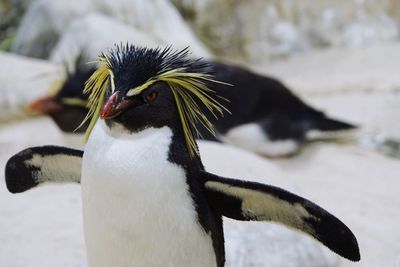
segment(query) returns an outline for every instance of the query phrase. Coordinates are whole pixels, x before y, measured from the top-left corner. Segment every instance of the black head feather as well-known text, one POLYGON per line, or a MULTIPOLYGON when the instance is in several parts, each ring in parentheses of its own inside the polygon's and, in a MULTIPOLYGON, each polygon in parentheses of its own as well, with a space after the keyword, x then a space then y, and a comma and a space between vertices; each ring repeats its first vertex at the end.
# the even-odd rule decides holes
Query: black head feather
POLYGON ((60 99, 67 98, 78 98, 87 101, 87 96, 83 94, 84 83, 85 83, 87 79, 91 76, 96 69, 95 65, 89 65, 86 63, 85 56, 81 52, 74 63, 74 70, 66 69, 66 78, 60 89, 56 94, 56 97, 60 99))
POLYGON ((209 66, 210 65, 199 59, 192 59, 188 58, 189 52, 189 47, 179 51, 173 50, 171 46, 169 46, 163 49, 159 48, 154 48, 140 47, 128 44, 124 45, 120 44, 109 50, 107 56, 110 69, 114 75, 115 87, 121 90, 126 90, 134 88, 143 84, 152 78, 155 77, 161 73, 176 69, 185 69, 185 72, 200 73, 209 74, 209 66))
POLYGON ((111 126, 113 122, 123 123, 128 130, 137 130, 145 127, 169 125, 175 118, 179 118, 190 155, 194 156, 199 153, 194 138, 199 135, 198 125, 202 125, 205 129, 214 134, 214 127, 209 119, 209 115, 223 114, 227 109, 216 100, 217 96, 214 91, 208 88, 208 83, 222 83, 217 81, 206 71, 210 69, 207 64, 197 59, 193 60, 188 57, 189 52, 188 48, 176 52, 170 47, 162 48, 148 48, 129 45, 119 45, 100 56, 99 60, 102 64, 86 82, 84 93, 89 94, 89 112, 83 123, 92 118, 85 136, 87 140, 102 110, 102 118, 106 118, 111 126), (150 92, 159 94, 161 99, 151 104, 147 101, 146 95, 150 92))

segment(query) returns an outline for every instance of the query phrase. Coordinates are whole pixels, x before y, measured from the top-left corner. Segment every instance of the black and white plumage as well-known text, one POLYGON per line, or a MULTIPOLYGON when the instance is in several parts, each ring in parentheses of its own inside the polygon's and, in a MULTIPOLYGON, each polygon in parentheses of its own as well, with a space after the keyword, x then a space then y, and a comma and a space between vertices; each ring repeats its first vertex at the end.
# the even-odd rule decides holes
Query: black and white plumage
POLYGON ((38 99, 31 103, 28 108, 28 111, 33 114, 45 114, 51 117, 52 119, 63 132, 70 133, 84 133, 88 125, 87 124, 82 127, 78 127, 85 117, 87 113, 87 95, 83 94, 84 83, 92 75, 96 68, 92 65, 86 63, 84 53, 81 53, 75 61, 74 68, 73 70, 66 67, 64 77, 53 84, 48 95, 38 99))
MULTIPOLYGON (((128 67, 119 77, 111 67, 108 78, 101 76, 104 72, 96 73, 103 78, 98 84, 108 81, 101 111, 102 120, 92 119, 95 123, 83 152, 60 147, 38 147, 23 151, 11 158, 6 165, 6 182, 11 191, 18 192, 28 189, 43 181, 50 180, 54 172, 41 167, 58 156, 65 159, 65 164, 59 167, 57 175, 62 178, 64 173, 70 174, 71 181, 81 181, 82 189, 85 235, 88 252, 89 266, 218 266, 224 266, 224 242, 222 226, 222 215, 239 220, 275 221, 309 234, 337 253, 351 260, 360 260, 356 239, 349 229, 335 217, 311 202, 278 188, 261 184, 220 177, 205 171, 199 153, 192 153, 186 135, 195 133, 193 121, 189 121, 190 133, 184 131, 182 115, 179 111, 173 79, 153 82, 144 88, 130 80, 132 69, 128 67), (78 163, 72 166, 68 164, 69 159, 74 161, 83 153, 80 170, 78 163), (33 169, 30 162, 39 155, 42 161, 33 169), (44 153, 47 149, 50 155, 44 157, 44 153), (14 180, 25 181, 20 183, 14 180)), ((182 68, 178 73, 182 78, 184 73, 194 82, 209 77, 202 74, 199 69, 182 68)), ((105 58, 120 57, 121 63, 130 63, 131 58, 120 49, 107 54, 105 58)), ((125 49, 135 49, 138 56, 146 50, 135 47, 126 47, 125 49)), ((164 60, 173 59, 176 54, 169 51, 164 60)), ((209 100, 197 98, 199 104, 207 106, 209 100)), ((163 68, 152 77, 162 77, 163 68)), ((145 64, 152 64, 152 59, 148 58, 145 64)), ((185 53, 181 53, 182 60, 186 58, 185 53)), ((93 102, 94 107, 99 103, 93 102)))
MULTIPOLYGON (((354 125, 327 117, 324 113, 312 108, 295 95, 283 84, 275 79, 257 74, 244 68, 220 62, 202 60, 194 64, 207 69, 217 80, 227 83, 211 83, 207 85, 219 95, 230 101, 223 104, 230 110, 231 114, 217 120, 212 120, 218 134, 214 136, 199 125, 203 139, 226 142, 263 155, 272 157, 289 155, 297 152, 308 140, 313 140, 316 132, 316 137, 325 140, 333 140, 342 136, 335 133, 356 129, 354 125)), ((36 111, 49 114, 63 131, 70 132, 74 130, 81 132, 85 130, 88 125, 78 128, 79 124, 86 115, 87 109, 82 108, 81 100, 88 97, 81 92, 85 82, 94 71, 86 64, 82 64, 77 60, 75 71, 70 74, 58 93, 55 97, 46 97, 32 106, 36 111), (63 100, 65 94, 71 97, 75 96, 79 104, 63 100), (55 102, 58 108, 56 111, 46 107, 53 107, 55 102)), ((148 72, 140 69, 135 75, 139 77, 148 72)), ((137 83, 142 82, 144 78, 138 79, 137 83)))
POLYGON ((233 115, 214 122, 221 140, 260 154, 273 157, 294 154, 309 140, 313 140, 313 136, 327 140, 341 136, 337 132, 355 129, 354 125, 327 117, 323 112, 319 111, 308 105, 293 93, 282 83, 275 79, 257 74, 240 67, 218 62, 212 62, 212 68, 216 79, 232 84, 232 88, 222 84, 211 84, 210 88, 214 90, 220 95, 231 101, 225 105, 233 115))
POLYGON ((7 187, 10 192, 15 193, 23 192, 43 183, 50 182, 80 182, 81 165, 83 152, 79 150, 68 148, 64 148, 60 151, 60 147, 54 146, 47 146, 45 147, 33 147, 25 150, 10 158, 7 165, 5 174, 7 187), (13 178, 18 177, 18 179, 13 178))

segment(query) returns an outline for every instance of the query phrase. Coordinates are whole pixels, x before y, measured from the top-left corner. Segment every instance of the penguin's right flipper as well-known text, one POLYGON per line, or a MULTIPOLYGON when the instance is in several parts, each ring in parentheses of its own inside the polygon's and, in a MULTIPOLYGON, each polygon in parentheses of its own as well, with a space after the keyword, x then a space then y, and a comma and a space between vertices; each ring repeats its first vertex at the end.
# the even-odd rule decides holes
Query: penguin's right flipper
POLYGON ((338 219, 328 212, 317 205, 308 200, 284 190, 273 186, 258 183, 220 177, 203 171, 202 176, 204 183, 207 197, 211 206, 217 211, 224 216, 238 220, 252 221, 270 221, 282 224, 301 231, 315 238, 336 253, 352 261, 360 261, 360 255, 357 241, 354 235, 348 227, 338 219))
POLYGON ((64 147, 54 146, 43 146, 41 147, 34 147, 26 149, 16 154, 9 159, 5 168, 5 179, 8 190, 12 193, 20 193, 30 189, 44 182, 72 182, 79 183, 81 176, 81 170, 83 151, 64 147))

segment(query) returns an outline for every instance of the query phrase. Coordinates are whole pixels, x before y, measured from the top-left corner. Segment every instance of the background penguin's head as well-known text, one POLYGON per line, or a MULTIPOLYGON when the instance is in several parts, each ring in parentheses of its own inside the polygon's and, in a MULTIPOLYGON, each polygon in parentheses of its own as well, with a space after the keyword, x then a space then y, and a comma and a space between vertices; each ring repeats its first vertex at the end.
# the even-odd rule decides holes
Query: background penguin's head
POLYGON ((188 58, 188 48, 178 51, 174 51, 169 47, 162 49, 145 48, 128 45, 119 45, 110 50, 107 54, 102 54, 99 58, 101 65, 86 82, 84 92, 89 95, 89 111, 83 123, 91 119, 86 135, 88 137, 98 118, 104 119, 110 128, 117 122, 129 131, 136 132, 148 127, 158 127, 169 126, 172 130, 181 132, 186 141, 189 151, 192 156, 199 153, 194 138, 201 135, 197 126, 200 125, 214 134, 214 129, 209 117, 221 114, 227 109, 217 101, 219 97, 206 86, 210 83, 219 83, 208 73, 209 67, 205 62, 188 58))
POLYGON ((66 68, 65 74, 65 78, 57 81, 51 86, 49 94, 32 102, 28 107, 28 112, 33 115, 44 114, 51 117, 62 131, 67 132, 84 132, 87 127, 87 123, 78 129, 79 123, 81 121, 85 118, 88 110, 86 106, 88 101, 87 96, 82 93, 84 82, 92 75, 96 68, 89 66, 84 62, 83 54, 82 52, 76 60, 74 66, 74 70, 70 70, 66 68))

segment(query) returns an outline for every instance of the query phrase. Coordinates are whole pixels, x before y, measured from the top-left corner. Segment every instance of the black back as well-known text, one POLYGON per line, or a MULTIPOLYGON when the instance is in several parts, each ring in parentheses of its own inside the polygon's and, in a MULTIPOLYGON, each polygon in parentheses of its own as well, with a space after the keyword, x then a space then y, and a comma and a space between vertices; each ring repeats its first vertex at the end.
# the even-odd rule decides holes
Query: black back
POLYGON ((221 213, 211 207, 207 199, 203 172, 204 168, 199 156, 194 159, 190 158, 187 149, 186 144, 182 142, 184 137, 181 129, 178 126, 174 131, 173 140, 170 148, 168 160, 183 167, 185 170, 190 192, 194 202, 199 222, 206 233, 210 233, 213 241, 213 245, 216 257, 218 267, 222 267, 225 266, 225 256, 224 239, 222 219, 221 213))
POLYGON ((216 121, 216 126, 221 133, 224 133, 231 128, 238 125, 256 121, 264 120, 272 116, 279 116, 290 119, 294 122, 303 123, 305 128, 312 126, 307 124, 307 121, 311 121, 317 117, 323 117, 323 113, 316 110, 308 106, 295 95, 283 84, 279 81, 275 79, 257 74, 244 68, 219 62, 212 62, 211 64, 216 80, 224 81, 233 85, 229 86, 218 84, 210 84, 210 88, 214 89, 218 94, 230 100, 227 106, 232 113, 232 116, 227 116, 222 120, 216 121))

